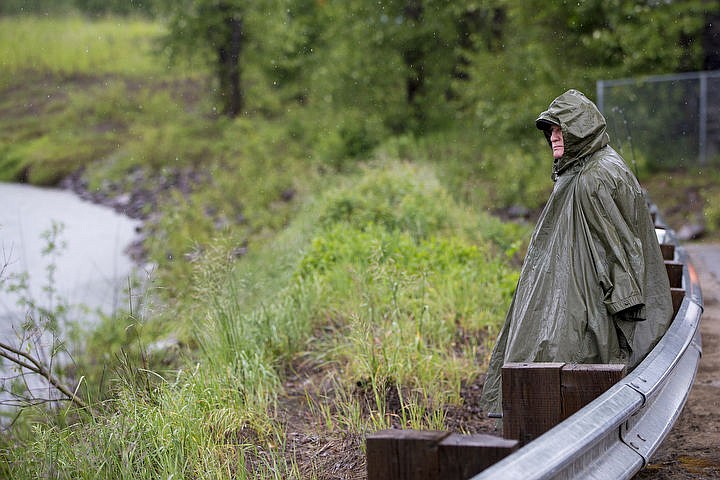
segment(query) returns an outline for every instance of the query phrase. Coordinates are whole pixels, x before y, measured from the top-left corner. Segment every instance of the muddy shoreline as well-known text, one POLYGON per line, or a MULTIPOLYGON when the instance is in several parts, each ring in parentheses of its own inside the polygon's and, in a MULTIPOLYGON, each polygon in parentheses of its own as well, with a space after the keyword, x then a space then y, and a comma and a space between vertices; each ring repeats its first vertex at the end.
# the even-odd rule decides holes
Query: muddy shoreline
POLYGON ((104 181, 100 187, 91 189, 83 171, 78 171, 64 178, 59 184, 59 188, 72 191, 83 200, 110 208, 116 212, 136 220, 140 220, 143 224, 136 229, 137 238, 126 248, 125 252, 136 264, 141 265, 147 261, 147 253, 144 247, 145 240, 150 233, 152 224, 159 219, 158 207, 161 201, 172 191, 177 191, 187 198, 197 186, 207 182, 206 177, 191 169, 176 169, 157 176, 150 177, 147 173, 140 169, 135 169, 129 173, 127 177, 122 183, 118 182, 104 181))

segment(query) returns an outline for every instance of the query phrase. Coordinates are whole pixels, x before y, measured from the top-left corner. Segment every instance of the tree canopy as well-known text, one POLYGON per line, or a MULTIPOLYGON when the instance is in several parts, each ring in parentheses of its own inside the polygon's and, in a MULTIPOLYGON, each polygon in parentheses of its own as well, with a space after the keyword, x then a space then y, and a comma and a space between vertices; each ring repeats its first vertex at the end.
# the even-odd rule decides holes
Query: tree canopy
POLYGON ((717 43, 709 26, 720 10, 720 1, 693 0, 666 2, 651 0, 599 0, 547 2, 536 0, 517 2, 506 0, 380 0, 372 2, 361 0, 152 0, 125 2, 118 1, 76 0, 18 2, 10 0, 1 6, 0 14, 51 10, 66 6, 92 14, 113 13, 154 15, 168 26, 165 48, 172 58, 200 59, 210 70, 221 111, 231 117, 254 111, 279 111, 286 102, 332 112, 342 112, 343 120, 333 119, 349 154, 360 153, 386 135, 408 133, 421 134, 460 119, 474 119, 512 133, 524 127, 514 121, 517 109, 536 108, 568 86, 592 91, 596 79, 705 69, 715 65, 717 43))

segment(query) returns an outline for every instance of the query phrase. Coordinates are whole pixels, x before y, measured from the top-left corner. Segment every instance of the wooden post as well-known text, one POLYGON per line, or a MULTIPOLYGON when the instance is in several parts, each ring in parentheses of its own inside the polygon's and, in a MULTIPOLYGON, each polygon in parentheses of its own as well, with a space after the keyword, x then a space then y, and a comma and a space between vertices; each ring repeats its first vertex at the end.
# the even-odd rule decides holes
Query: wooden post
POLYGON ((439 465, 438 480, 466 480, 501 460, 513 452, 518 448, 518 441, 505 439, 496 436, 483 434, 469 435, 452 434, 439 443, 439 465))
POLYGON ((384 430, 367 437, 366 442, 368 480, 437 480, 438 464, 438 443, 450 434, 448 432, 405 430, 384 430))
POLYGON ((683 264, 679 262, 665 260, 665 264, 671 288, 682 288, 682 284, 683 264))
POLYGON ((686 293, 685 289, 679 288, 671 288, 672 301, 673 305, 673 314, 672 318, 675 318, 681 306, 686 293))
POLYGON ((664 260, 672 261, 674 260, 674 256, 675 246, 671 244, 660 244, 660 246, 662 254, 664 260))
POLYGON ((559 423, 562 419, 561 378, 561 370, 565 363, 506 363, 502 368, 503 437, 511 439, 517 439, 522 446, 537 437, 559 423))
POLYGON ((567 364, 562 368, 561 377, 562 409, 562 419, 567 418, 591 402, 623 378, 626 374, 626 366, 622 364, 567 364))
POLYGON ((452 434, 448 432, 405 430, 392 429, 380 431, 368 436, 366 440, 368 480, 466 480, 510 454, 518 448, 518 442, 490 435, 468 435, 452 434))

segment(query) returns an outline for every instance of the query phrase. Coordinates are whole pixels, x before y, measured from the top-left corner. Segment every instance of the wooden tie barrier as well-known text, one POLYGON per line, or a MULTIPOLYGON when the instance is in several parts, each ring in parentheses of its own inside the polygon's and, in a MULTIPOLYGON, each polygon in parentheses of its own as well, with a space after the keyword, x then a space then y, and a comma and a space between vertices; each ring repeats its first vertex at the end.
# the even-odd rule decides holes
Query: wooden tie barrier
POLYGON ((675 246, 671 244, 662 244, 660 245, 668 275, 671 291, 673 307, 673 318, 675 317, 681 305, 686 292, 682 284, 682 280, 684 265, 680 262, 675 261, 675 246))
POLYGON ((439 431, 425 431, 392 429, 380 431, 368 436, 366 440, 368 480, 466 480, 512 453, 518 448, 556 425, 592 401, 622 378, 625 374, 625 365, 579 365, 559 363, 507 363, 502 368, 503 396, 503 438, 488 434, 462 435, 439 431))
MULTIPOLYGON (((626 366, 620 364, 506 363, 502 368, 503 414, 503 438, 492 435, 463 435, 439 431, 385 430, 369 435, 366 440, 368 480, 466 480, 509 455, 519 448, 551 429, 591 402, 626 376, 626 366)), ((684 265, 676 261, 674 245, 660 244, 669 280, 675 317, 686 293, 682 283, 684 265)))
POLYGON ((533 440, 552 428, 588 404, 624 377, 627 371, 624 364, 576 364, 554 363, 507 363, 502 367, 503 415, 503 437, 518 440, 521 446, 533 440))
POLYGON ((368 480, 466 480, 505 457, 517 449, 519 442, 490 435, 463 435, 437 431, 397 430, 383 430, 367 437, 366 442, 368 480))

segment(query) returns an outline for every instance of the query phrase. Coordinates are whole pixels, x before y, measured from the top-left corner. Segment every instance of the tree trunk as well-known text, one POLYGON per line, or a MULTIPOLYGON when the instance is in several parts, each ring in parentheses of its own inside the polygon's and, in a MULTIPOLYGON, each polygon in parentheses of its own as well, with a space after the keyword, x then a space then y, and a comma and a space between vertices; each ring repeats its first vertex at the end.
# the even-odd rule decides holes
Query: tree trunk
POLYGON ((714 11, 706 14, 706 19, 705 29, 702 35, 702 43, 704 56, 703 65, 703 70, 715 70, 720 69, 720 12, 714 11))
POLYGON ((220 85, 220 94, 223 104, 223 113, 230 117, 235 117, 240 114, 244 106, 244 97, 240 82, 241 78, 240 62, 239 61, 244 39, 243 20, 230 13, 224 20, 224 39, 217 48, 218 60, 218 77, 220 85))
MULTIPOLYGON (((407 102, 411 107, 415 120, 418 124, 422 124, 424 120, 424 113, 421 107, 418 103, 418 98, 422 95, 425 85, 425 55, 423 50, 424 46, 421 44, 413 46, 408 46, 402 53, 403 59, 405 64, 408 69, 408 74, 406 78, 406 98, 407 102)), ((404 13, 407 19, 419 26, 423 20, 422 18, 424 10, 422 0, 408 0, 404 9, 404 13)))

